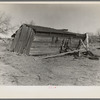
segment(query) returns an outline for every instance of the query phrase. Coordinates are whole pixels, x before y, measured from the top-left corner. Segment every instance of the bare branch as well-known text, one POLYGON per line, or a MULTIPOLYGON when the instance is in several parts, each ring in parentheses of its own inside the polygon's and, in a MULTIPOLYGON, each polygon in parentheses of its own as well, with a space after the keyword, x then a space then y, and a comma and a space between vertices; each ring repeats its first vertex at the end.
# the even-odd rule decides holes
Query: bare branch
POLYGON ((5 34, 9 33, 7 32, 13 30, 15 28, 13 27, 12 27, 10 23, 11 19, 11 17, 7 15, 3 12, 0 12, 0 33, 5 34))

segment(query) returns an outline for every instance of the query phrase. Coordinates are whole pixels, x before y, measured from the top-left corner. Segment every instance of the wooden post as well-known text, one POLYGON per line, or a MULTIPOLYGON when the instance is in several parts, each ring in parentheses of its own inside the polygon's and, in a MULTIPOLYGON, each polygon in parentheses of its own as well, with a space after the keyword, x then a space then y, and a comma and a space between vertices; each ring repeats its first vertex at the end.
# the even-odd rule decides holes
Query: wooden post
POLYGON ((88 33, 86 33, 86 45, 87 51, 89 48, 89 40, 88 33))

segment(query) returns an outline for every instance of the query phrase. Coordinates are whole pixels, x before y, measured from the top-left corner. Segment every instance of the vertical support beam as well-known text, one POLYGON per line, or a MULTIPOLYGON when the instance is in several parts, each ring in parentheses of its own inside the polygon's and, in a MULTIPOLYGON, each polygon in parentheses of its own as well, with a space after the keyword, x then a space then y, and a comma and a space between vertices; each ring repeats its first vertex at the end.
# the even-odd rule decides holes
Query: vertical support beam
POLYGON ((89 37, 87 32, 86 34, 86 45, 87 51, 89 48, 89 37))
POLYGON ((52 44, 54 41, 54 36, 52 36, 52 44))

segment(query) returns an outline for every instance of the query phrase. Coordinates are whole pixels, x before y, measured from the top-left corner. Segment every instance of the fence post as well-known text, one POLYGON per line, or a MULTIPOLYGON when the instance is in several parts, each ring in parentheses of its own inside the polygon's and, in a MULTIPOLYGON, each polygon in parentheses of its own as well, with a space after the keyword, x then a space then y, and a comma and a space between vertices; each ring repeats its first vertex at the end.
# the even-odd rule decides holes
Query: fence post
POLYGON ((87 32, 86 34, 86 45, 87 51, 89 48, 89 37, 87 32))

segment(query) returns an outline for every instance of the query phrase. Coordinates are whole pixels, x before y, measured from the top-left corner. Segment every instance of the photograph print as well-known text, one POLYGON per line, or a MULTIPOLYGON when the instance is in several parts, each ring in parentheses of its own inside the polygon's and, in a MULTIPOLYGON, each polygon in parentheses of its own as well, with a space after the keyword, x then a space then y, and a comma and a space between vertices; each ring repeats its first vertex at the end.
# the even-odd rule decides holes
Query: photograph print
POLYGON ((100 43, 100 3, 96 4, 82 3, 65 3, 61 4, 51 3, 52 4, 47 3, 43 4, 35 3, 24 4, 10 3, 6 4, 4 3, 0 3, 0 85, 9 86, 50 86, 48 85, 57 86, 100 86, 100 43))

